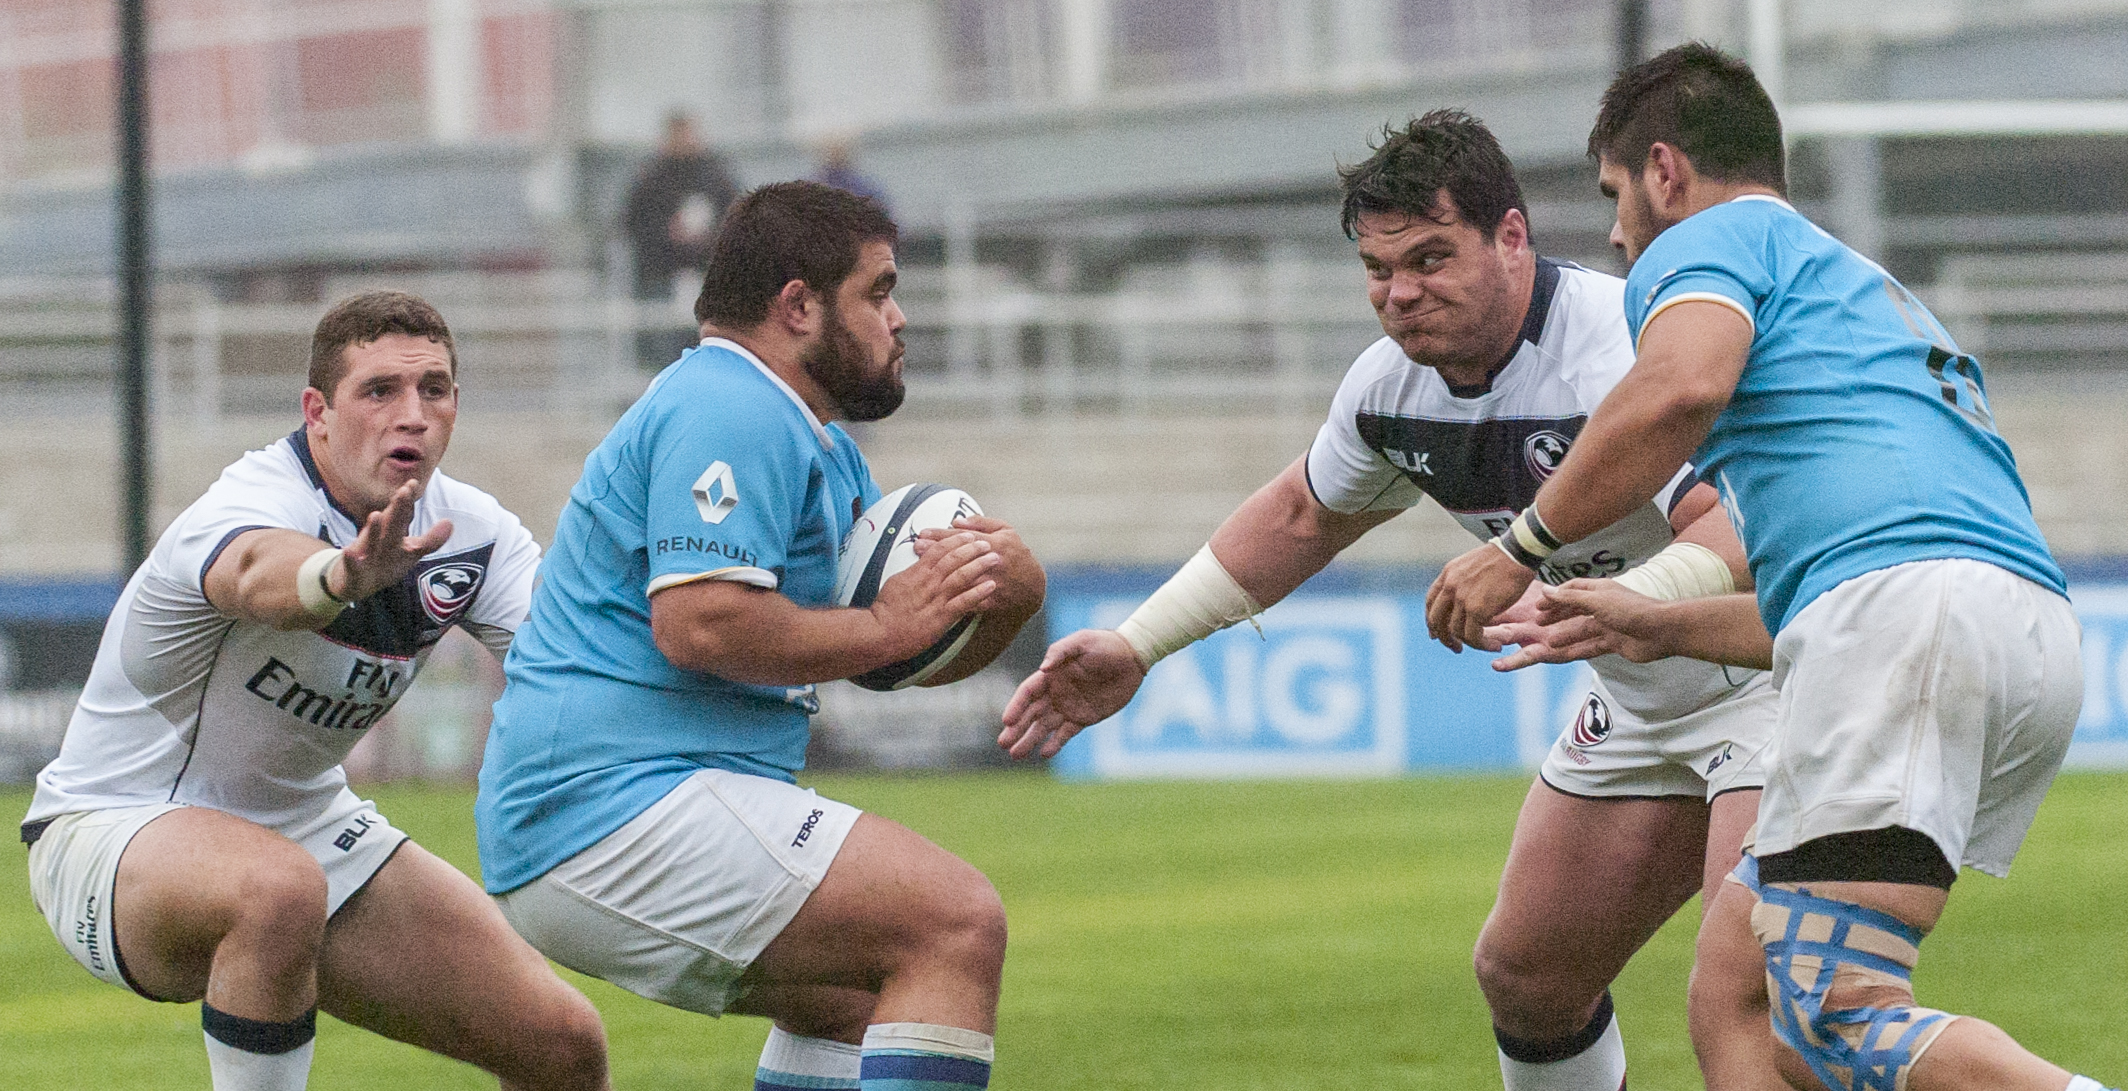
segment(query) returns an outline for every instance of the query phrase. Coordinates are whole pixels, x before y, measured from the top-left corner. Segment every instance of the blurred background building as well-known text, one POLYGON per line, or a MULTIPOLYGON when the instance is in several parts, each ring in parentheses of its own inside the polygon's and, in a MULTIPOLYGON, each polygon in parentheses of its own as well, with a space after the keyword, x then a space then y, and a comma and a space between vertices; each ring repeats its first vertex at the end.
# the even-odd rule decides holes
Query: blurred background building
MULTIPOLYGON (((1380 128, 1441 105, 1461 105, 1491 124, 1519 166, 1540 250, 1616 270, 1583 142, 1630 19, 1648 50, 1699 37, 1753 57, 1785 108, 1799 206, 1920 291, 1985 366, 2049 538, 2067 555, 2105 553, 2128 512, 2128 380, 2128 0, 846 0, 160 0, 150 3, 158 529, 239 452, 292 428, 309 328, 329 301, 361 286, 401 285, 437 301, 461 338, 466 416, 446 469, 496 493, 546 537, 584 454, 650 375, 635 359, 639 334, 690 326, 683 300, 638 299, 621 224, 625 194, 671 113, 685 113, 743 186, 816 174, 831 151, 878 188, 902 223, 911 399, 865 438, 880 480, 945 479, 971 489, 1057 565, 1164 564, 1187 556, 1239 499, 1303 450, 1346 363, 1378 334, 1336 212, 1335 165, 1362 159, 1380 128)), ((118 568, 111 382, 115 29, 107 0, 0 0, 0 579, 1 685, 50 674, 65 642, 34 627, 118 568)), ((1461 532, 1436 513, 1413 513, 1357 546, 1358 559, 1432 564, 1464 548, 1461 532)))

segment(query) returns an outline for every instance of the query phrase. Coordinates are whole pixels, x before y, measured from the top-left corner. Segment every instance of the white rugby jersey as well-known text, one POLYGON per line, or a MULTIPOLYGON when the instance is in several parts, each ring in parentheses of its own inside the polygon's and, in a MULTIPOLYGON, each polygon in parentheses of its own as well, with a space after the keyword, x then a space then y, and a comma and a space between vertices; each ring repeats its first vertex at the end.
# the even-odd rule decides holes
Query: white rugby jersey
POLYGON ((285 631, 224 616, 209 604, 201 587, 206 572, 235 537, 251 529, 278 528, 313 534, 332 547, 352 544, 359 526, 330 499, 313 461, 304 431, 300 430, 237 461, 166 530, 115 605, 59 756, 40 773, 26 823, 66 813, 167 801, 213 807, 275 829, 311 819, 346 785, 340 764, 350 749, 401 697, 432 649, 451 626, 461 626, 500 656, 528 609, 540 548, 516 517, 484 492, 436 472, 414 510, 410 533, 418 535, 445 518, 454 525, 450 538, 401 582, 349 607, 322 631, 285 631))
MULTIPOLYGON (((1454 390, 1435 369, 1414 364, 1387 336, 1365 350, 1347 373, 1306 459, 1307 482, 1320 504, 1340 513, 1410 508, 1430 495, 1475 537, 1489 539, 1504 531, 1563 460, 1594 409, 1632 366, 1636 355, 1624 321, 1622 279, 1539 257, 1532 299, 1513 356, 1483 390, 1454 390)), ((1670 659, 1643 665, 1607 655, 1591 663, 1619 704, 1648 722, 1671 719, 1709 705, 1757 673, 1686 659, 1670 659)), ((1578 577, 1612 577, 1648 559, 1674 540, 1668 513, 1697 480, 1688 464, 1648 505, 1590 537, 1565 546, 1544 563, 1538 576, 1554 585, 1578 577)))

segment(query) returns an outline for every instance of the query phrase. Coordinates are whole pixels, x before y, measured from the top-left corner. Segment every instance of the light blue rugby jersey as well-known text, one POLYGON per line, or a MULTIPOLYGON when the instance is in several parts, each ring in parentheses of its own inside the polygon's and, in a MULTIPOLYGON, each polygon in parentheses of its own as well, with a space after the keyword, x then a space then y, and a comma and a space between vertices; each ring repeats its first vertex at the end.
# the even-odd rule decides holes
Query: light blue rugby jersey
POLYGON ((811 687, 750 686, 675 667, 657 650, 650 629, 649 593, 710 574, 775 589, 802 606, 831 602, 839 544, 857 515, 880 495, 862 455, 840 427, 819 424, 795 394, 741 346, 711 338, 666 369, 590 455, 565 507, 526 621, 517 631, 506 661, 506 689, 495 707, 475 807, 485 887, 499 894, 531 881, 626 823, 698 769, 715 768, 790 781, 803 762, 815 700, 811 687))
POLYGON ((1977 361, 1961 353, 1941 325, 1899 282, 1776 198, 1749 195, 1699 213, 1661 233, 1632 267, 1625 295, 1628 323, 1637 345, 1645 323, 1670 304, 1699 299, 1728 304, 1753 321, 1754 340, 1736 392, 1691 460, 1718 487, 1744 544, 1766 624, 1775 633, 1820 594, 1848 578, 1917 560, 1964 558, 1988 562, 2066 594, 2065 581, 2033 519, 2011 452, 1993 426, 1977 361))

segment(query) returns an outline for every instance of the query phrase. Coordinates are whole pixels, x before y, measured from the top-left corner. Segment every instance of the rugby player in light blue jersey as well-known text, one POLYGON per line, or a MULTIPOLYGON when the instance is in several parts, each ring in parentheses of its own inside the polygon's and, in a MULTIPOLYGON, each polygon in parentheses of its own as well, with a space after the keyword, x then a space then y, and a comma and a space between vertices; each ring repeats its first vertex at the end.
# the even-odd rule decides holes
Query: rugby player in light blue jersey
POLYGON ((1750 560, 1781 706, 1755 839, 1704 924, 1695 980, 1694 1029, 1710 1088, 1761 1086, 1776 1067, 1794 1087, 1918 1091, 1960 1088, 2096 1091, 2099 1085, 2035 1057, 1989 1023, 1916 1006, 1910 980, 1920 941, 1940 918, 1959 865, 2004 875, 2067 749, 2082 699, 2079 630, 2008 449, 1993 428, 1977 364, 1894 278, 1810 223, 1787 204, 1779 117, 1748 67, 1706 45, 1682 45, 1620 75, 1606 94, 1590 143, 1604 192, 1618 203, 1613 239, 1635 261, 1624 297, 1639 356, 1534 502, 1499 539, 1450 563, 1429 595, 1429 626, 1450 647, 1485 640, 1483 626, 1522 594, 1542 558, 1647 501, 1688 458, 1718 485, 1750 560), (1771 1001, 1772 1057, 1707 1051, 1713 1032, 1771 1001))
POLYGON ((999 897, 977 870, 903 827, 797 787, 818 684, 914 657, 971 612, 987 619, 969 646, 931 682, 961 678, 990 662, 1041 604, 1044 573, 1015 533, 997 519, 962 519, 958 530, 926 539, 917 565, 884 582, 870 610, 834 607, 838 544, 879 491, 851 437, 831 421, 883 419, 903 401, 893 222, 872 201, 814 182, 758 188, 726 213, 696 309, 705 339, 664 371, 587 459, 510 657, 483 764, 476 813, 484 882, 513 926, 553 960, 684 1011, 761 1015, 775 1020, 757 1075, 757 1089, 891 1088, 904 1091, 986 1087, 1006 932, 999 897))

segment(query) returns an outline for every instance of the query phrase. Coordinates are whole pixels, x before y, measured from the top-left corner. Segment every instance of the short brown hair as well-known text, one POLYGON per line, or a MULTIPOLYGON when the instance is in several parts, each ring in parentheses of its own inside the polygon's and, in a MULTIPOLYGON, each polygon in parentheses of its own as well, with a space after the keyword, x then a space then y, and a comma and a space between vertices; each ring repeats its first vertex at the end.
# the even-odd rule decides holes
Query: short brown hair
POLYGON ((1638 170, 1654 143, 1666 143, 1684 154, 1699 173, 1715 181, 1757 183, 1786 194, 1785 156, 1780 121, 1775 107, 1748 64, 1704 43, 1690 41, 1620 73, 1604 94, 1588 146, 1589 157, 1638 170))
POLYGON ((1444 223, 1443 212, 1458 215, 1490 242, 1509 209, 1529 216, 1510 161, 1484 123, 1459 109, 1439 109, 1412 120, 1404 127, 1384 126, 1382 142, 1362 164, 1338 169, 1343 196, 1342 226, 1348 238, 1356 238, 1355 227, 1360 216, 1372 213, 1399 213, 1444 223), (1440 194, 1445 190, 1454 209, 1440 210, 1440 194))
POLYGON ((409 293, 391 290, 374 290, 340 300, 319 322, 313 335, 308 374, 308 385, 322 392, 329 404, 339 382, 346 374, 345 348, 369 343, 389 334, 401 334, 435 341, 445 349, 454 379, 457 363, 453 338, 441 314, 431 304, 409 293))

